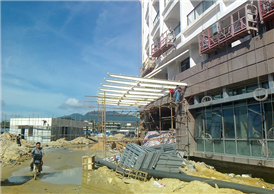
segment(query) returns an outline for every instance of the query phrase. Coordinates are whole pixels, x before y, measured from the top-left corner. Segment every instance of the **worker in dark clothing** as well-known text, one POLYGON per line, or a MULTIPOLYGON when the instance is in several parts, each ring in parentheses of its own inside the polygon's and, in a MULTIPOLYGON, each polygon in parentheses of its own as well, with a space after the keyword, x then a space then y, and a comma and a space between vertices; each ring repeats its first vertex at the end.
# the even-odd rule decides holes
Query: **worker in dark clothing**
MULTIPOLYGON (((40 157, 42 158, 45 154, 43 148, 39 146, 41 146, 41 144, 42 143, 38 142, 36 143, 36 147, 32 149, 31 154, 30 152, 30 156, 38 155, 42 156, 40 157)), ((41 166, 40 164, 39 174, 42 170, 42 168, 43 162, 41 158, 41 166)), ((34 159, 33 159, 30 165, 31 169, 30 168, 31 172, 33 169, 33 165, 34 159)))
POLYGON ((180 93, 182 89, 180 88, 182 87, 178 87, 175 92, 175 102, 179 102, 180 98, 180 93))
POLYGON ((19 133, 16 139, 17 139, 17 143, 20 147, 21 145, 21 135, 19 133))

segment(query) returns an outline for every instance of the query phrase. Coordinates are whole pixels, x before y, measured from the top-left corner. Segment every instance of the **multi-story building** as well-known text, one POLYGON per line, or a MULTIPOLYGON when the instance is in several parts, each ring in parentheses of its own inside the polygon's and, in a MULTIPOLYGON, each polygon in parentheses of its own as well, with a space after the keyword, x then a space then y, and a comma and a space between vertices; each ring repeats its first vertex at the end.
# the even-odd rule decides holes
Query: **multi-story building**
POLYGON ((80 136, 84 136, 83 130, 86 124, 81 121, 71 120, 67 119, 51 118, 10 118, 10 133, 17 135, 20 134, 22 138, 27 140, 36 142, 47 143, 54 140, 54 141, 60 138, 64 138, 67 140, 71 140, 75 138, 80 136))
POLYGON ((106 124, 106 131, 108 132, 112 130, 117 130, 121 129, 121 123, 113 121, 107 121, 106 124))
MULTIPOLYGON (((140 0, 142 11, 142 56, 143 66, 141 70, 141 77, 152 77, 185 82, 189 85, 183 89, 182 99, 186 99, 181 106, 177 106, 172 114, 169 110, 150 107, 144 114, 151 114, 154 121, 152 129, 145 125, 149 130, 173 128, 173 123, 177 133, 177 150, 186 150, 190 156, 202 159, 210 159, 215 161, 229 162, 274 167, 274 100, 274 84, 273 80, 274 68, 274 0, 245 1, 225 0, 205 0, 201 1, 183 0, 140 0), (174 118, 173 122, 165 122, 159 116, 174 118), (184 117, 186 113, 188 118, 181 122, 177 121, 184 117)), ((151 121, 150 117, 144 116, 147 122, 151 121)))

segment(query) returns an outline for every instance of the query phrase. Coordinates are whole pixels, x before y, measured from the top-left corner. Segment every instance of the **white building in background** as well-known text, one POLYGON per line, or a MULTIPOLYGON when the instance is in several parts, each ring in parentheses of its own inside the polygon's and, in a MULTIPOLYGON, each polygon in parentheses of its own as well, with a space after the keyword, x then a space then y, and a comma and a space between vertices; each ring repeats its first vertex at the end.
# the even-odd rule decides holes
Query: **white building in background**
POLYGON ((10 133, 17 135, 21 134, 22 138, 26 140, 31 141, 45 143, 61 138, 65 138, 67 140, 71 140, 77 137, 84 136, 84 128, 87 124, 82 121, 72 120, 68 119, 54 118, 10 118, 10 133))
POLYGON ((18 135, 19 134, 21 134, 22 138, 27 140, 30 141, 45 143, 50 142, 51 138, 51 134, 52 118, 11 118, 10 121, 10 133, 18 135))

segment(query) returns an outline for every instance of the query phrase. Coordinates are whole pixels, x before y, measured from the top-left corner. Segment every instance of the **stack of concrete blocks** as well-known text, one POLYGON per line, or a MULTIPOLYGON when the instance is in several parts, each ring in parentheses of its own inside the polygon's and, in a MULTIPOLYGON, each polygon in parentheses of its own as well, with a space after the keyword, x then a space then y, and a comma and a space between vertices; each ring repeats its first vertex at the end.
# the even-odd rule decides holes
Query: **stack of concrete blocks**
POLYGON ((122 165, 139 170, 146 169, 156 170, 159 171, 179 173, 179 169, 183 164, 185 165, 186 164, 191 165, 190 163, 183 158, 178 157, 177 154, 175 147, 175 144, 163 144, 151 147, 140 146, 135 144, 127 144, 126 148, 119 162, 119 165, 122 165))

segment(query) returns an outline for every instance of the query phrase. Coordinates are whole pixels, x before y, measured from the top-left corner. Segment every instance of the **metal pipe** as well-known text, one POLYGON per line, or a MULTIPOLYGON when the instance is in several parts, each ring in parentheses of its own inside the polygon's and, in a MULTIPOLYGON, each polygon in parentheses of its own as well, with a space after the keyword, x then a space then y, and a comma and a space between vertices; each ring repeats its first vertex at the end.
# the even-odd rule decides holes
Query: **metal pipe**
MULTIPOLYGON (((201 177, 193 176, 188 175, 179 173, 173 173, 160 171, 145 169, 139 169, 142 171, 146 172, 151 176, 155 177, 156 178, 174 178, 179 179, 179 180, 188 182, 195 181, 199 181, 204 182, 214 187, 216 183, 217 184, 219 188, 229 188, 241 191, 245 193, 249 193, 266 194, 272 194, 274 193, 272 190, 255 187, 247 185, 243 185, 241 184, 223 181, 210 179, 201 177)), ((110 168, 114 170, 116 170, 116 165, 98 158, 99 157, 95 157, 95 161, 97 164, 101 164, 110 168)))

